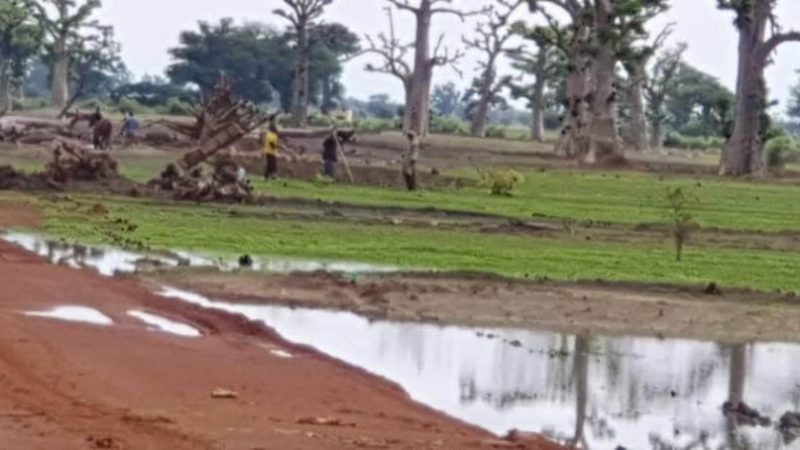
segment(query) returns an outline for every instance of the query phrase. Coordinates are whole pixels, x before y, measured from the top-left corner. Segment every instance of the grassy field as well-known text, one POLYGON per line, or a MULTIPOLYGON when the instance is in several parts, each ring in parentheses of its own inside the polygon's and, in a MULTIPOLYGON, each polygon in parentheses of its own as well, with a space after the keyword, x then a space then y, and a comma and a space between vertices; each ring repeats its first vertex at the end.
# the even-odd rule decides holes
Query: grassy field
POLYGON ((259 179, 253 181, 259 193, 284 198, 302 198, 362 205, 414 208, 436 207, 445 210, 474 212, 526 219, 538 218, 631 224, 665 222, 666 193, 669 188, 682 187, 700 200, 691 211, 699 225, 724 229, 773 231, 788 230, 800 230, 800 209, 796 206, 800 195, 800 186, 793 186, 714 179, 699 180, 685 177, 662 178, 654 175, 633 173, 603 174, 595 172, 549 171, 550 172, 524 172, 525 180, 512 197, 490 195, 486 189, 477 187, 423 191, 411 193, 400 190, 346 185, 327 185, 291 180, 267 183, 259 179))
POLYGON ((233 256, 246 254, 379 263, 410 269, 465 270, 531 278, 542 277, 559 280, 609 280, 676 283, 705 283, 713 281, 728 286, 800 291, 800 283, 795 268, 800 266, 800 255, 784 252, 689 248, 682 263, 675 262, 671 245, 632 245, 564 239, 538 238, 413 228, 387 225, 346 224, 318 221, 297 221, 275 220, 232 214, 230 208, 223 206, 198 206, 157 203, 145 200, 76 197, 70 202, 38 200, 47 214, 46 231, 52 235, 84 241, 107 242, 117 233, 156 249, 199 250, 233 256), (107 215, 90 213, 90 208, 100 200, 111 212, 107 215), (119 231, 131 223, 135 229, 129 232, 119 231))

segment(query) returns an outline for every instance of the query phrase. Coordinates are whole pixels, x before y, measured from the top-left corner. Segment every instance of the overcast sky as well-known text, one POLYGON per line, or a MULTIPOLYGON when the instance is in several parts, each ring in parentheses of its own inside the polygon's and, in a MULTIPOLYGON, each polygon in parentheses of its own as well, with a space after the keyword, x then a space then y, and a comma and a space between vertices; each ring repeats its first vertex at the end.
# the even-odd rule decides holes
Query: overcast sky
MULTIPOLYGON (((238 21, 258 21, 281 26, 286 23, 270 12, 283 4, 280 0, 106 0, 100 15, 103 21, 115 27, 117 35, 123 46, 123 57, 134 75, 161 74, 171 61, 167 50, 177 44, 180 31, 195 28, 198 20, 215 21, 223 17, 231 17, 238 21)), ((735 83, 737 37, 732 22, 732 13, 716 10, 716 0, 672 0, 672 10, 652 23, 652 28, 655 33, 671 21, 677 24, 671 39, 672 43, 684 41, 690 45, 685 58, 693 65, 720 78, 731 89, 735 83)), ((386 28, 387 20, 383 8, 387 2, 379 0, 334 0, 325 17, 326 21, 343 23, 360 35, 369 34, 375 35, 386 28)), ((386 75, 368 73, 363 70, 370 57, 365 56, 348 63, 343 80, 350 95, 363 99, 374 93, 388 93, 395 99, 402 99, 402 89, 399 81, 386 75)), ((798 78, 796 72, 800 67, 800 43, 782 46, 767 74, 772 96, 783 102, 787 96, 789 88, 798 78)), ((434 20, 434 34, 444 33, 449 47, 460 47, 461 35, 470 35, 474 27, 474 21, 462 23, 454 17, 440 16, 434 20)), ((463 87, 471 81, 477 55, 471 54, 459 64, 464 74, 463 80, 451 69, 442 69, 436 73, 435 84, 452 81, 463 87)), ((784 28, 800 29, 800 0, 779 0, 779 18, 784 28)), ((411 17, 407 13, 397 12, 395 18, 399 32, 409 40, 413 38, 411 17)), ((490 4, 493 0, 454 0, 455 4, 468 9, 490 4)), ((782 112, 784 108, 780 106, 775 112, 782 112)), ((532 17, 529 13, 520 17, 532 17)))

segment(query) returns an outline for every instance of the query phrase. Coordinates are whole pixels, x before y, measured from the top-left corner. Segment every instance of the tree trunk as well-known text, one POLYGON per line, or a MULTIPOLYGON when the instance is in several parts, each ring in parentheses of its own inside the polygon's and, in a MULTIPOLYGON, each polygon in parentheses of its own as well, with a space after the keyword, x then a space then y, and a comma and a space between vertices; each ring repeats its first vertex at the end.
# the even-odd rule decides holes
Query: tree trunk
MULTIPOLYGON (((617 128, 617 94, 614 84, 614 74, 617 61, 613 50, 610 45, 599 45, 595 52, 596 56, 593 71, 591 103, 591 120, 588 152, 579 156, 582 163, 595 164, 617 163, 624 160, 624 151, 621 145, 617 128)), ((607 8, 614 7, 606 2, 598 1, 595 5, 595 35, 601 40, 604 36, 612 36, 613 18, 611 12, 607 8)))
POLYGON ((651 121, 650 146, 650 148, 655 149, 660 149, 663 145, 663 136, 662 123, 659 121, 651 121))
POLYGON ((631 120, 629 124, 631 144, 638 153, 649 149, 650 140, 648 134, 648 128, 644 98, 644 85, 646 81, 646 76, 644 64, 637 64, 634 70, 630 75, 632 79, 628 94, 629 95, 631 120))
POLYGON ((536 81, 534 85, 533 97, 531 103, 533 119, 532 123, 531 134, 532 139, 537 142, 544 142, 544 95, 546 83, 546 74, 547 54, 544 50, 540 50, 537 57, 536 68, 536 81))
POLYGON ((325 76, 321 81, 322 87, 321 112, 326 115, 330 113, 333 105, 332 94, 332 76, 325 76))
POLYGON ((295 70, 293 84, 292 118, 295 125, 304 129, 307 125, 309 93, 309 58, 310 60, 307 32, 307 23, 301 22, 296 29, 297 35, 297 59, 295 62, 295 70))
POLYGON ((55 55, 55 60, 52 67, 52 106, 62 108, 66 105, 69 99, 69 72, 70 60, 69 56, 66 52, 66 43, 57 44, 57 49, 55 55))
POLYGON ((567 109, 560 138, 556 148, 556 153, 570 157, 574 157, 588 153, 589 142, 588 138, 589 116, 589 101, 592 84, 592 71, 593 62, 587 50, 588 46, 589 30, 588 26, 579 26, 574 36, 569 51, 570 69, 567 79, 567 109))
MULTIPOLYGON (((734 176, 754 174, 761 172, 764 166, 762 156, 764 145, 763 136, 767 130, 763 130, 763 117, 766 113, 767 101, 767 91, 764 72, 769 60, 769 55, 779 44, 769 45, 765 40, 767 26, 772 13, 773 3, 759 0, 753 6, 748 18, 739 17, 736 22, 739 34, 738 56, 739 60, 737 80, 734 127, 730 138, 724 147, 720 165, 720 174, 734 176)), ((784 41, 797 39, 788 38, 784 41)), ((743 12, 737 12, 741 17, 743 12)))
POLYGON ((11 85, 10 62, 8 59, 0 61, 0 115, 4 114, 12 110, 11 97, 11 85))
POLYGON ((411 87, 405 111, 404 128, 406 132, 412 131, 422 138, 428 130, 427 126, 430 84, 432 76, 432 61, 430 61, 430 31, 432 14, 430 0, 422 0, 416 17, 415 63, 411 83, 411 87))
POLYGON ((495 61, 496 56, 491 56, 487 62, 485 70, 481 77, 481 82, 480 97, 478 103, 477 109, 473 117, 471 128, 471 132, 472 136, 482 138, 486 136, 486 130, 487 120, 493 96, 495 95, 494 91, 495 75, 495 61))
POLYGON ((418 136, 413 132, 409 132, 407 136, 408 140, 408 145, 403 157, 402 171, 407 189, 412 191, 417 189, 417 163, 419 158, 420 146, 419 136, 418 136))
POLYGON ((477 109, 473 117, 471 125, 471 132, 472 136, 482 138, 486 137, 486 127, 490 105, 488 96, 482 96, 477 107, 477 109))

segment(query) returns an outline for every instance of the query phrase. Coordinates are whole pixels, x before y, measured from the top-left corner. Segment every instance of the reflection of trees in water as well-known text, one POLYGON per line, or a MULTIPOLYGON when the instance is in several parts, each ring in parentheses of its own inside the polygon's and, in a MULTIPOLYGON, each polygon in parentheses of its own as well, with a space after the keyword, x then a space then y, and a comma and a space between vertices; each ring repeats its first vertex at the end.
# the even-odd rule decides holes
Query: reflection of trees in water
POLYGON ((580 443, 584 449, 589 448, 585 438, 585 426, 587 418, 587 411, 589 391, 589 358, 591 341, 588 336, 582 335, 576 337, 576 341, 574 353, 574 373, 576 396, 576 426, 574 435, 569 444, 576 448, 580 443))
POLYGON ((56 264, 66 264, 72 262, 83 267, 87 261, 91 258, 97 259, 102 258, 105 254, 104 250, 83 245, 71 244, 55 241, 37 241, 33 248, 36 253, 42 254, 41 249, 44 244, 46 249, 44 254, 49 261, 56 264))

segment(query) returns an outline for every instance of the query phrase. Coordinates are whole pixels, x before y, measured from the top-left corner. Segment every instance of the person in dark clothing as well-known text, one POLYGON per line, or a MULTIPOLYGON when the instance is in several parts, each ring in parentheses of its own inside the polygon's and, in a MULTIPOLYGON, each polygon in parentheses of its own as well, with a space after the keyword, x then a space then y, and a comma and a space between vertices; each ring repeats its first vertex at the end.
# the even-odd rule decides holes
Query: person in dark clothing
POLYGON ((330 178, 335 178, 335 172, 336 164, 338 161, 338 150, 340 143, 338 142, 338 136, 336 132, 333 132, 323 143, 323 171, 324 175, 330 178))

